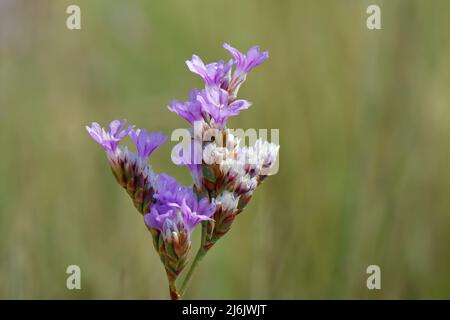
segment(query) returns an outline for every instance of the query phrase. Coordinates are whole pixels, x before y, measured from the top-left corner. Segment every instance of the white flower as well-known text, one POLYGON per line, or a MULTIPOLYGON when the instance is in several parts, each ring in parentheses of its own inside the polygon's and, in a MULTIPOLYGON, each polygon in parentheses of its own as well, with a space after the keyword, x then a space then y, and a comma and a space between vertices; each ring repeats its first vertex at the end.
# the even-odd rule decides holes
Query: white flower
POLYGON ((268 141, 264 141, 260 139, 258 139, 255 144, 254 147, 254 152, 255 152, 258 159, 258 161, 262 166, 264 168, 270 168, 275 162, 277 158, 279 149, 280 146, 273 143, 269 143, 268 141))
POLYGON ((258 180, 257 182, 257 177, 251 177, 248 175, 247 175, 240 177, 236 182, 235 188, 235 192, 240 195, 245 193, 252 192, 257 186, 258 180))
POLYGON ((248 174, 253 177, 254 176, 258 175, 261 170, 263 162, 258 156, 258 155, 254 147, 242 147, 244 148, 240 148, 237 156, 237 160, 243 168, 247 174, 248 174))
POLYGON ((228 157, 229 153, 228 149, 223 147, 219 147, 214 143, 210 143, 205 146, 205 147, 203 151, 203 159, 205 163, 210 164, 219 164, 228 157))
POLYGON ((237 162, 239 161, 229 158, 220 163, 220 168, 222 172, 223 175, 227 176, 228 179, 231 180, 239 178, 244 175, 245 175, 245 171, 241 163, 237 162))
POLYGON ((228 128, 226 134, 227 139, 226 143, 226 147, 230 152, 235 151, 237 151, 240 143, 240 138, 232 134, 228 128))
POLYGON ((215 203, 218 208, 218 206, 222 207, 222 210, 225 211, 234 212, 236 209, 239 201, 239 197, 235 197, 234 193, 228 191, 224 191, 223 193, 218 196, 215 200, 215 203))

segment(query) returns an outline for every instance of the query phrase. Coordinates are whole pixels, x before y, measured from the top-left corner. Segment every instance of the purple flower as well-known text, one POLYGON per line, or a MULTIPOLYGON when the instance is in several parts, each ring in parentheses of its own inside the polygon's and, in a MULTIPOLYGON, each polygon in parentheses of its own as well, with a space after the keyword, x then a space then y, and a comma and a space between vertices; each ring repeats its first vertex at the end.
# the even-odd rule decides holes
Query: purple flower
POLYGON ((259 46, 252 46, 245 55, 238 50, 226 43, 222 46, 231 53, 236 64, 236 71, 240 73, 247 73, 251 71, 255 67, 263 63, 269 56, 268 51, 260 52, 259 46))
POLYGON ((175 222, 178 212, 178 208, 174 206, 169 205, 165 207, 157 205, 153 205, 149 213, 144 216, 144 220, 146 224, 149 228, 155 229, 165 233, 165 228, 168 222, 171 223, 175 222))
POLYGON ((193 201, 189 206, 186 200, 184 200, 180 208, 180 210, 183 216, 185 225, 188 231, 191 232, 199 222, 207 220, 211 220, 211 216, 215 213, 215 205, 211 204, 207 198, 204 198, 199 201, 193 201))
POLYGON ((203 155, 202 146, 202 142, 195 139, 191 139, 191 143, 185 146, 181 142, 176 146, 172 155, 172 160, 175 164, 187 167, 190 171, 193 182, 196 186, 200 187, 202 179, 202 153, 203 155))
POLYGON ((173 112, 174 112, 192 124, 196 121, 200 121, 203 117, 201 105, 199 101, 197 100, 198 90, 194 89, 189 94, 189 101, 185 102, 177 101, 179 100, 174 100, 169 104, 168 109, 173 112))
POLYGON ((206 197, 199 200, 193 192, 191 188, 178 184, 174 178, 164 174, 160 174, 156 187, 156 193, 154 196, 155 202, 152 206, 150 213, 146 214, 144 218, 147 225, 151 228, 156 229, 162 232, 164 237, 174 232, 178 232, 185 231, 189 234, 198 223, 205 220, 209 220, 215 210, 215 205, 210 203, 206 197))
POLYGON ((178 183, 175 178, 163 173, 159 175, 155 185, 155 189, 156 193, 154 197, 158 202, 163 204, 172 203, 176 203, 181 204, 183 199, 187 197, 193 197, 194 195, 191 189, 178 183))
POLYGON ((204 89, 198 98, 202 105, 202 109, 209 114, 216 124, 222 127, 225 123, 231 116, 235 116, 239 114, 241 110, 248 109, 251 105, 250 101, 244 100, 235 100, 230 103, 229 93, 225 90, 220 88, 214 87, 204 89))
POLYGON ((104 147, 105 151, 113 153, 115 152, 120 141, 123 138, 134 128, 130 126, 124 130, 123 128, 127 120, 122 120, 121 122, 117 120, 113 120, 109 125, 108 132, 97 123, 93 122, 90 127, 86 125, 86 129, 93 139, 98 143, 104 147))
POLYGON ((136 146, 138 155, 142 159, 147 159, 154 150, 160 146, 166 141, 167 137, 162 134, 162 132, 152 133, 147 133, 147 131, 144 127, 144 129, 140 129, 132 130, 128 133, 136 146))
POLYGON ((161 230, 163 237, 166 241, 170 239, 175 239, 180 238, 179 235, 183 233, 190 234, 190 233, 185 224, 182 214, 178 211, 174 210, 172 215, 164 220, 163 225, 161 230))
POLYGON ((234 62, 231 59, 227 64, 222 61, 215 62, 205 65, 201 59, 197 55, 193 55, 191 60, 187 60, 186 63, 190 71, 194 73, 199 75, 205 82, 207 86, 211 86, 220 85, 228 74, 234 62))
POLYGON ((202 165, 200 164, 194 164, 190 165, 187 165, 188 168, 190 172, 192 180, 194 185, 201 189, 202 185, 203 174, 202 169, 202 165))

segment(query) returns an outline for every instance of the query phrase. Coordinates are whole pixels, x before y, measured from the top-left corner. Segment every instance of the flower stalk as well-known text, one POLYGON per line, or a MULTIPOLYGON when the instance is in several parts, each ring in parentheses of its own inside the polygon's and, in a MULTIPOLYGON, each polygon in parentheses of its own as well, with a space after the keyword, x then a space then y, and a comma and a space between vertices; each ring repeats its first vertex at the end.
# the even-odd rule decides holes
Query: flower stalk
POLYGON ((193 274, 200 262, 206 254, 207 254, 208 250, 205 246, 207 239, 207 234, 208 222, 206 221, 202 222, 202 226, 201 237, 200 245, 194 259, 182 284, 180 291, 182 295, 184 295, 188 287, 193 274))
POLYGON ((239 88, 246 81, 248 72, 268 59, 268 51, 261 52, 258 46, 251 47, 245 54, 225 43, 224 48, 233 56, 228 62, 220 61, 206 64, 196 55, 186 62, 189 70, 203 78, 205 86, 202 90, 195 89, 190 92, 188 101, 173 100, 167 108, 192 124, 190 142, 188 148, 179 148, 179 152, 173 160, 189 169, 192 177, 192 185, 186 186, 178 183, 175 178, 163 173, 159 174, 155 173, 148 162, 149 156, 168 139, 161 132, 155 133, 132 126, 125 127, 125 121, 113 120, 106 129, 94 122, 86 128, 91 137, 104 148, 113 174, 120 186, 126 190, 138 212, 143 216, 145 224, 152 235, 154 248, 159 256, 167 275, 170 299, 179 300, 185 293, 195 270, 208 251, 223 237, 229 232, 236 218, 245 208, 253 196, 254 191, 268 175, 278 156, 279 146, 259 139, 252 147, 240 146, 240 139, 232 134, 226 125, 228 119, 237 115, 251 106, 249 101, 237 98, 239 88), (188 263, 192 247, 191 235, 195 227, 201 223, 202 229, 200 245, 179 291, 176 282, 188 263), (121 140, 128 136, 133 141, 136 151, 132 151, 119 145, 121 140), (215 133, 214 139, 204 139, 212 129, 215 133))

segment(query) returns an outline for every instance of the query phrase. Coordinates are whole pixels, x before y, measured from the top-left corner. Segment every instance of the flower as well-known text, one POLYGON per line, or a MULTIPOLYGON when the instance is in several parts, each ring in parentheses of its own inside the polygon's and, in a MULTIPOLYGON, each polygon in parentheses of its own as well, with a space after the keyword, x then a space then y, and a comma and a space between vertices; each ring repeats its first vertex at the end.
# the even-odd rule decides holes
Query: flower
POLYGON ((178 144, 173 151, 172 156, 172 160, 175 164, 185 166, 190 170, 191 176, 193 180, 194 185, 200 190, 201 189, 202 173, 202 144, 194 138, 192 138, 190 143, 184 146, 182 142, 178 144))
POLYGON ((154 150, 160 146, 166 141, 167 137, 162 134, 162 132, 152 133, 153 132, 147 133, 147 129, 135 129, 137 130, 132 130, 128 133, 136 146, 138 155, 140 159, 146 160, 154 150))
POLYGON ((172 298, 178 299, 179 295, 174 287, 174 283, 178 276, 182 271, 187 263, 189 253, 191 249, 191 242, 190 238, 192 230, 202 221, 211 220, 210 218, 215 210, 215 205, 209 202, 208 198, 198 199, 191 188, 178 184, 174 178, 165 174, 161 174, 155 184, 155 189, 154 200, 150 212, 144 215, 144 221, 153 236, 153 241, 155 248, 158 252, 163 263, 170 283, 170 291, 172 298))
POLYGON ((149 155, 167 139, 161 132, 157 133, 149 133, 144 129, 133 130, 133 126, 123 129, 125 123, 125 119, 121 122, 115 120, 110 123, 108 131, 100 127, 98 123, 94 122, 91 127, 85 127, 95 141, 102 145, 106 152, 111 168, 113 174, 119 184, 125 189, 132 200, 137 210, 144 215, 150 211, 152 205, 154 192, 154 186, 158 179, 151 167, 146 161, 149 155), (137 149, 137 153, 129 151, 127 147, 120 147, 118 144, 128 133, 136 145, 137 149))
POLYGON ((153 201, 154 187, 158 178, 158 176, 147 162, 142 160, 136 153, 130 152, 126 146, 122 148, 119 147, 114 154, 108 157, 111 166, 112 172, 118 182, 127 192, 133 201, 136 208, 141 214, 145 214, 149 212, 153 201))
POLYGON ((244 54, 227 43, 223 43, 223 47, 231 53, 236 64, 236 72, 241 73, 247 73, 257 66, 263 63, 269 56, 268 51, 260 52, 259 46, 254 46, 250 48, 246 54, 244 54))
POLYGON ((248 109, 251 105, 250 101, 244 100, 237 100, 231 101, 229 94, 226 90, 216 87, 206 87, 197 97, 201 104, 203 112, 208 113, 214 121, 214 123, 220 127, 224 127, 225 123, 231 116, 235 116, 239 114, 241 110, 248 109))
POLYGON ((173 100, 168 107, 170 111, 174 112, 192 124, 196 121, 201 121, 203 120, 209 123, 212 119, 214 124, 222 127, 230 117, 238 115, 240 111, 249 108, 252 104, 246 100, 231 100, 229 94, 226 90, 219 87, 207 87, 200 92, 194 89, 189 93, 189 101, 183 102, 177 100, 173 100))
POLYGON ((246 176, 239 177, 236 182, 235 189, 236 194, 238 195, 242 195, 244 194, 253 192, 254 190, 257 186, 258 182, 256 177, 252 177, 248 175, 244 175, 246 176))
POLYGON ((216 143, 212 142, 213 143, 209 143, 204 147, 203 154, 203 159, 205 163, 209 165, 222 163, 227 158, 229 154, 229 150, 227 148, 223 147, 219 147, 216 143))
POLYGON ((186 64, 191 72, 199 75, 205 82, 207 86, 218 86, 224 81, 224 77, 228 74, 233 64, 233 60, 230 60, 227 64, 222 61, 215 62, 205 65, 201 59, 197 55, 193 55, 191 60, 187 60, 186 64))
POLYGON ((176 203, 166 203, 163 205, 154 205, 149 214, 144 215, 145 222, 149 228, 157 229, 161 232, 165 240, 168 240, 175 233, 178 235, 184 232, 189 236, 196 225, 203 221, 211 220, 211 217, 215 210, 215 206, 211 204, 206 198, 199 201, 191 202, 191 207, 187 203, 188 200, 184 199, 180 205, 176 203))
POLYGON ((93 122, 90 127, 86 125, 86 129, 93 139, 98 143, 104 148, 106 152, 111 153, 115 152, 120 141, 134 128, 130 126, 123 130, 126 120, 119 121, 114 119, 109 125, 109 129, 107 131, 103 128, 97 123, 93 122))
POLYGON ((180 208, 184 218, 184 221, 188 231, 191 232, 199 222, 204 221, 211 220, 210 216, 211 217, 215 211, 215 205, 209 202, 208 198, 201 198, 203 199, 191 201, 189 206, 185 198, 180 208))
POLYGON ((268 51, 260 52, 259 46, 254 46, 250 48, 246 54, 241 53, 241 52, 230 45, 224 42, 223 47, 231 53, 235 62, 235 69, 227 87, 227 90, 233 98, 236 96, 239 89, 241 85, 246 79, 247 73, 257 66, 263 63, 269 56, 268 51))
POLYGON ((249 101, 237 98, 237 93, 248 72, 268 59, 268 51, 261 52, 258 46, 251 47, 245 54, 226 43, 222 46, 231 53, 232 57, 228 62, 220 61, 206 64, 196 55, 186 62, 189 70, 201 77, 206 84, 202 90, 193 89, 189 94, 188 101, 173 100, 168 105, 168 109, 188 121, 192 126, 189 130, 190 139, 187 146, 180 142, 172 152, 172 161, 177 164, 189 167, 194 185, 186 186, 178 183, 176 179, 164 173, 160 174, 155 173, 147 161, 152 152, 163 144, 168 139, 160 132, 153 133, 143 129, 134 129, 134 126, 125 127, 125 121, 113 120, 105 131, 96 121, 86 128, 91 137, 105 149, 114 176, 130 197, 137 210, 143 215, 145 223, 153 238, 153 244, 164 266, 169 283, 169 289, 172 299, 180 299, 180 294, 177 289, 176 280, 187 264, 191 247, 191 234, 195 227, 202 223, 202 241, 198 252, 182 287, 183 292, 195 266, 211 247, 229 231, 236 218, 245 208, 253 196, 253 192, 271 172, 278 157, 279 146, 259 139, 252 147, 241 147, 239 138, 233 135, 226 125, 227 120, 252 106, 249 101), (127 147, 120 147, 119 143, 128 134, 136 147, 136 152, 130 152, 127 147))
POLYGON ((236 197, 233 192, 225 191, 223 193, 218 196, 215 200, 216 207, 221 207, 223 211, 225 211, 233 213, 236 209, 239 201, 239 197, 238 196, 236 197))
POLYGON ((277 158, 280 146, 270 142, 261 140, 262 139, 258 139, 255 144, 254 147, 255 152, 263 168, 270 168, 275 162, 277 158))
POLYGON ((182 231, 189 235, 196 225, 202 221, 209 220, 215 210, 215 205, 209 202, 207 198, 198 199, 191 188, 178 184, 174 178, 165 174, 161 174, 155 187, 156 192, 154 196, 155 202, 149 214, 145 215, 145 221, 148 227, 159 230, 166 239, 171 236, 172 232, 179 233, 182 231))
POLYGON ((235 179, 245 175, 245 171, 241 163, 234 159, 230 158, 225 160, 220 163, 220 168, 223 174, 226 178, 226 179, 230 181, 234 181, 235 179))
POLYGON ((226 141, 226 146, 230 151, 231 152, 236 152, 238 149, 241 142, 241 140, 239 137, 232 134, 231 130, 227 129, 225 132, 225 136, 226 136, 224 140, 226 141))
POLYGON ((279 149, 279 145, 258 139, 253 147, 245 147, 239 148, 237 157, 237 161, 241 164, 247 174, 249 174, 251 177, 259 175, 265 175, 270 172, 270 170, 275 163, 277 158, 279 149))
POLYGON ((197 55, 193 55, 191 60, 187 60, 186 63, 190 71, 199 75, 205 81, 205 88, 200 93, 196 90, 191 91, 187 102, 175 100, 169 104, 169 110, 178 114, 192 124, 196 121, 204 119, 208 124, 216 125, 221 128, 225 126, 225 122, 232 116, 238 115, 240 111, 250 107, 251 103, 246 100, 236 100, 236 96, 240 86, 246 80, 246 74, 254 68, 264 62, 269 56, 267 51, 261 52, 258 46, 253 46, 244 54, 228 44, 224 42, 223 47, 230 52, 233 58, 226 63, 222 61, 206 64, 197 55), (233 66, 235 70, 231 76, 233 66))
POLYGON ((185 198, 191 198, 195 197, 195 196, 191 188, 182 185, 177 182, 175 178, 163 173, 159 175, 157 180, 154 186, 155 190, 154 198, 159 206, 166 206, 173 203, 180 205, 185 198))
POLYGON ((173 112, 174 112, 192 124, 196 121, 203 119, 202 106, 197 99, 198 94, 198 90, 195 89, 189 92, 189 101, 183 102, 178 100, 174 100, 169 104, 168 109, 173 112))

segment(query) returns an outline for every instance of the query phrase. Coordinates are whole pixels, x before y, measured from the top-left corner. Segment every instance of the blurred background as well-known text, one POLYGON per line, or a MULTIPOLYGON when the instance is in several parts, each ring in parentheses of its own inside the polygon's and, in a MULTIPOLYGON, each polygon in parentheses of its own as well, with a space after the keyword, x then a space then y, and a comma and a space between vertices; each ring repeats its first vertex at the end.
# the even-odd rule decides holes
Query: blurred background
MULTIPOLYGON (((213 248, 198 269, 185 298, 200 299, 343 299, 450 298, 450 89, 450 2, 444 0, 348 1, 317 0, 191 1, 49 0, 0 0, 0 298, 7 299, 167 299, 166 277, 145 225, 124 191, 115 182, 102 149, 89 136, 83 127, 95 120, 105 125, 113 119, 125 118, 134 125, 168 133, 187 124, 165 107, 171 99, 186 99, 190 88, 203 86, 200 78, 190 73, 183 62, 195 52, 206 61, 228 59, 229 54, 220 47, 226 41, 243 51, 256 43, 271 53, 268 61, 249 75, 239 94, 254 105, 229 122, 229 128, 280 128, 280 173, 265 181, 226 237, 213 248), (366 27, 366 7, 371 4, 381 5, 383 30, 369 31, 366 27), (66 7, 71 4, 80 5, 82 30, 69 31, 66 27, 66 7), (66 289, 66 267, 71 264, 80 265, 82 291, 66 289), (381 268, 381 290, 366 289, 366 268, 373 263, 381 268)), ((169 154, 175 143, 170 141, 152 155, 151 164, 158 173, 164 171, 189 184, 188 170, 172 165, 169 154)), ((196 231, 193 241, 197 244, 200 236, 196 231)))

